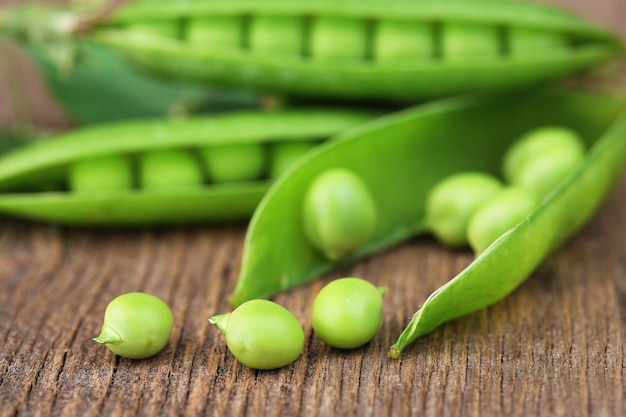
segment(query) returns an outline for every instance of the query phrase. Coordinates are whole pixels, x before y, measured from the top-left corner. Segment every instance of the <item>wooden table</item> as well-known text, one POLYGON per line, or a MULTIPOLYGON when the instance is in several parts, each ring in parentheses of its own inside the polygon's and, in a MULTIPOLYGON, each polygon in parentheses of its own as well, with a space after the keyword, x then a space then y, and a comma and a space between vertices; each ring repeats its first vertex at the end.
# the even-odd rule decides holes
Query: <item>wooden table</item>
MULTIPOLYGON (((626 408, 626 176, 599 212, 581 232, 545 261, 533 275, 509 297, 494 305, 445 325, 414 343, 399 360, 387 359, 386 352, 423 299, 472 261, 470 252, 446 250, 427 237, 417 238, 273 298, 294 312, 305 328, 306 342, 302 356, 290 366, 274 371, 254 371, 238 363, 227 350, 223 335, 206 321, 211 315, 231 310, 226 298, 235 286, 246 225, 149 228, 130 230, 61 227, 0 217, 0 416, 195 415, 279 416, 283 415, 394 416, 625 416, 626 408), (385 297, 384 327, 373 342, 351 352, 329 348, 312 335, 310 314, 314 295, 329 280, 351 274, 390 288, 385 297), (105 305, 119 293, 144 290, 166 300, 176 315, 172 340, 163 352, 150 359, 137 361, 119 358, 90 339, 98 334, 105 305)), ((626 3, 622 0, 552 0, 626 36, 626 3)), ((64 116, 53 108, 37 114, 45 121, 64 126, 64 116)))

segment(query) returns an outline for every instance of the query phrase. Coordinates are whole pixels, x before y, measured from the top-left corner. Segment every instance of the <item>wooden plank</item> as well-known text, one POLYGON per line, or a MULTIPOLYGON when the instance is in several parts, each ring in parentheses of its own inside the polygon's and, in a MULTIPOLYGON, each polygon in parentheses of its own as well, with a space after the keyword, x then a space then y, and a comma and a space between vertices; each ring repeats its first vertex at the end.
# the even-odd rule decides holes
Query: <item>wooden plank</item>
MULTIPOLYGON (((307 337, 303 355, 292 365, 276 371, 253 371, 238 363, 228 352, 223 336, 206 321, 212 315, 230 310, 227 300, 237 277, 246 225, 95 230, 86 228, 63 228, 6 218, 0 220, 0 417, 61 415, 82 416, 226 415, 459 416, 626 416, 625 350, 626 328, 626 176, 601 210, 577 236, 552 256, 519 289, 500 303, 445 325, 410 346, 398 361, 387 359, 386 352, 417 307, 434 290, 472 261, 470 252, 445 250, 429 238, 418 238, 273 298, 294 312, 303 325, 307 337), (332 350, 312 335, 310 314, 315 294, 331 279, 349 275, 362 277, 386 287, 384 328, 370 344, 352 351, 332 350), (171 342, 161 354, 141 362, 116 357, 94 341, 106 303, 119 293, 139 290, 161 296, 172 308, 176 322, 171 342)), ((552 0, 626 35, 624 0, 552 0)), ((53 121, 63 119, 47 103, 53 121)))

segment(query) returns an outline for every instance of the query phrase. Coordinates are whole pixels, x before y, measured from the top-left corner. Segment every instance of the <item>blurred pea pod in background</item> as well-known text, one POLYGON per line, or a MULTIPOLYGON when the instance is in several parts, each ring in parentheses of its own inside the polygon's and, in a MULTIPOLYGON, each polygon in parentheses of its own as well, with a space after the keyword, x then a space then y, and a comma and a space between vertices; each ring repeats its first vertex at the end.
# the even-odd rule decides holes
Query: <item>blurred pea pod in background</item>
POLYGON ((27 42, 45 40, 49 51, 64 65, 72 58, 71 45, 81 39, 89 39, 117 50, 145 69, 171 79, 250 88, 256 91, 330 99, 360 99, 409 102, 458 94, 526 88, 576 74, 594 67, 620 54, 623 50, 621 42, 609 31, 557 7, 515 0, 424 0, 420 2, 369 0, 365 2, 304 0, 296 2, 284 0, 258 1, 243 0, 213 1, 185 1, 139 0, 113 8, 103 6, 101 1, 89 2, 91 8, 44 9, 40 7, 9 9, 0 14, 0 32, 27 42))
MULTIPOLYGON (((3 0, 0 4, 0 15, 8 13, 22 13, 31 19, 27 39, 16 37, 14 33, 6 28, 6 22, 0 18, 0 26, 5 22, 4 30, 0 30, 0 53, 5 59, 0 60, 0 89, 5 90, 0 99, 0 108, 6 114, 0 114, 0 130, 10 132, 11 136, 44 136, 74 127, 135 118, 183 116, 189 114, 235 108, 250 108, 258 105, 258 98, 253 94, 239 90, 229 90, 203 85, 163 80, 139 70, 125 58, 110 48, 80 39, 63 40, 47 34, 43 28, 51 13, 61 7, 82 10, 81 2, 76 1, 64 6, 54 1, 38 4, 27 2, 15 4, 3 0), (34 90, 40 93, 35 98, 31 97, 34 90)), ((101 2, 82 2, 93 5, 101 2)))
POLYGON ((256 105, 255 97, 251 94, 234 92, 230 95, 218 89, 212 89, 198 85, 166 82, 139 71, 116 52, 105 47, 87 41, 81 43, 78 61, 69 73, 64 74, 44 51, 42 46, 30 46, 28 51, 40 68, 49 87, 64 108, 78 124, 82 125, 134 118, 147 117, 184 115, 218 107, 228 108, 239 106, 251 107, 256 105))
MULTIPOLYGON (((514 0, 451 0, 395 1, 369 0, 364 2, 303 0, 296 2, 284 0, 260 1, 240 0, 218 1, 181 1, 139 0, 119 9, 102 19, 82 19, 71 13, 54 17, 46 29, 55 36, 64 39, 84 37, 114 48, 148 71, 173 80, 189 80, 247 87, 256 91, 282 94, 294 97, 351 100, 366 100, 407 103, 459 94, 497 92, 537 86, 589 70, 621 54, 624 46, 611 32, 556 7, 514 0), (60 24, 69 20, 72 24, 60 24)), ((15 32, 28 25, 14 23, 15 32)))

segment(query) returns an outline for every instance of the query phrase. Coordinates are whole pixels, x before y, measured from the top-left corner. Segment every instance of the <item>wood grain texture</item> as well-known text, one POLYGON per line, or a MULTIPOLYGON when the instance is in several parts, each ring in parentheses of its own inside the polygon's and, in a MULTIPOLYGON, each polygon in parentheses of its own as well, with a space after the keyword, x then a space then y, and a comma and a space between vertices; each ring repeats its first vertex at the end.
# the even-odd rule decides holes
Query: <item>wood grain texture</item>
MULTIPOLYGON (((273 298, 296 314, 305 329, 306 343, 302 356, 290 366, 274 371, 254 371, 238 363, 228 351, 222 334, 207 321, 211 315, 231 310, 227 302, 238 273, 246 225, 150 228, 132 230, 59 227, 0 217, 0 416, 223 416, 227 415, 250 416, 334 415, 341 416, 524 416, 605 417, 626 415, 626 177, 601 209, 581 232, 545 261, 533 275, 511 295, 495 305, 445 325, 412 344, 396 362, 385 354, 413 313, 428 295, 473 260, 470 252, 446 250, 427 237, 417 238, 273 298), (340 351, 324 345, 312 334, 310 313, 315 294, 333 278, 356 275, 386 287, 384 327, 372 343, 353 351, 340 351), (170 344, 156 357, 139 361, 119 358, 90 339, 98 334, 105 305, 120 293, 143 290, 163 298, 172 308, 176 323, 170 344)), ((626 3, 622 0, 552 0, 558 4, 619 32, 626 38, 626 3)), ((65 127, 66 118, 47 101, 37 121, 65 127)), ((30 84, 37 99, 47 96, 39 84, 30 84)), ((1 101, 0 114, 8 115, 5 103, 1 101)), ((14 80, 0 79, 0 86, 14 80)))

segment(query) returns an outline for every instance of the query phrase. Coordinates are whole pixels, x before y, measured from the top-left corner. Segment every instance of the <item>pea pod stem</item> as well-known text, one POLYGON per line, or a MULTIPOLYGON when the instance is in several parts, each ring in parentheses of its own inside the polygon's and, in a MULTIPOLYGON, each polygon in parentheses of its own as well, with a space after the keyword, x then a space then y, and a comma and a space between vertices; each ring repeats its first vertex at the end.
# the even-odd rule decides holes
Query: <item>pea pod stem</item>
POLYGON ((123 342, 123 340, 119 334, 119 333, 109 326, 103 326, 100 334, 95 338, 93 340, 101 344, 111 344, 115 345, 123 342))
POLYGON ((223 313, 225 314, 221 314, 213 316, 208 320, 210 324, 215 325, 221 332, 225 334, 227 332, 229 319, 230 319, 231 313, 223 313))

